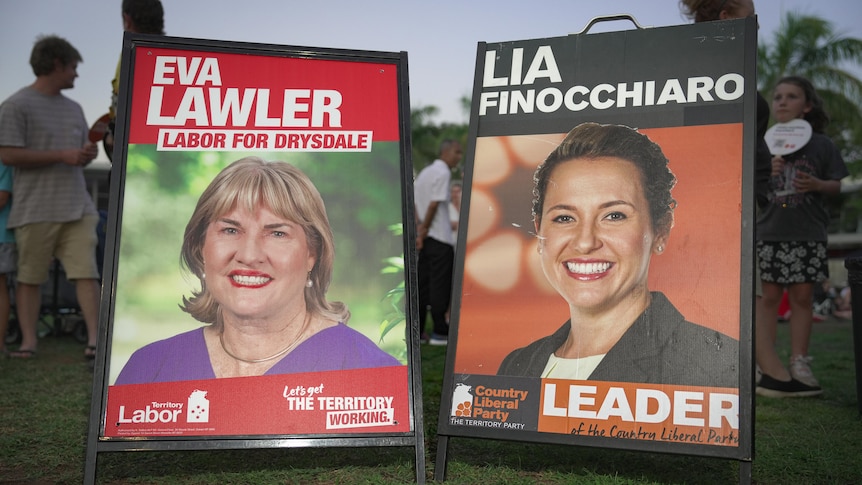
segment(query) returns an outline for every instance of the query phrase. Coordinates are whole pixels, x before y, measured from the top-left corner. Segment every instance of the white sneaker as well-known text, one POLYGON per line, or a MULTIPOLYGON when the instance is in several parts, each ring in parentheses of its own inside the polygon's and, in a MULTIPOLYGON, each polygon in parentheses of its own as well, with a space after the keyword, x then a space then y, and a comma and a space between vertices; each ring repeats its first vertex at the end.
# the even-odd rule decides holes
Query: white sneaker
POLYGON ((811 356, 795 355, 790 357, 790 373, 793 378, 811 387, 820 387, 818 380, 814 376, 809 364, 813 359, 811 356))
POLYGON ((440 335, 433 332, 430 337, 429 344, 433 346, 448 346, 448 335, 440 335))

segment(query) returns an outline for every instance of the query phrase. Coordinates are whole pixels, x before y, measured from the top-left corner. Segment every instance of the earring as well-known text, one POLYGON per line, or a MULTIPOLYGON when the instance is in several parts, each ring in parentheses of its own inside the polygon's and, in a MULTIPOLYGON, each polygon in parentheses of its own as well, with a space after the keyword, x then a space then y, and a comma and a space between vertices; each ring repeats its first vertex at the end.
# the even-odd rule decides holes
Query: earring
POLYGON ((664 251, 664 247, 663 245, 659 245, 657 248, 657 252, 660 254, 664 251))
POLYGON ((313 287, 313 283, 314 284, 311 278, 311 271, 309 271, 307 276, 307 280, 305 285, 308 289, 309 288, 313 287))

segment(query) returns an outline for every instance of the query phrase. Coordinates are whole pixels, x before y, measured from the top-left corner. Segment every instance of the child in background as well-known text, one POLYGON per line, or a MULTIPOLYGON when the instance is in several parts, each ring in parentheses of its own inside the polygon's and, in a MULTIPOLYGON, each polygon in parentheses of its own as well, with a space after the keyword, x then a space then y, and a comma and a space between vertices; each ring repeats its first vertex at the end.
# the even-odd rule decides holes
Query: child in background
POLYGON ((813 133, 807 144, 793 154, 773 157, 771 182, 773 191, 756 224, 757 251, 764 295, 757 300, 756 360, 763 375, 756 388, 757 394, 771 397, 814 396, 823 392, 812 372, 808 350, 813 320, 813 302, 814 288, 828 278, 827 247, 827 226, 830 218, 823 197, 840 193, 840 180, 849 173, 837 148, 823 132, 829 119, 812 84, 806 78, 791 76, 779 80, 774 89, 772 104, 773 117, 781 124, 801 117, 810 123, 813 133), (775 349, 779 305, 785 286, 789 297, 791 354, 788 371, 781 361, 775 349))
POLYGON ((11 307, 9 289, 7 282, 11 279, 9 275, 17 269, 17 254, 14 236, 14 232, 6 228, 8 216, 11 208, 12 194, 13 168, 0 163, 0 354, 4 357, 9 355, 5 345, 5 338, 7 333, 11 307))

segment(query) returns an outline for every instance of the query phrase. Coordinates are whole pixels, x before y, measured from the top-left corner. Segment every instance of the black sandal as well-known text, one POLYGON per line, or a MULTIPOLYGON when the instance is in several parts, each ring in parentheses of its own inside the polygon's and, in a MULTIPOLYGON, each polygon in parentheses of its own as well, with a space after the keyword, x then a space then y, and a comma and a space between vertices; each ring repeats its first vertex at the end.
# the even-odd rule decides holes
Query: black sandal
POLYGON ((96 355, 96 346, 94 345, 88 345, 85 349, 84 356, 86 359, 91 360, 95 359, 96 355))

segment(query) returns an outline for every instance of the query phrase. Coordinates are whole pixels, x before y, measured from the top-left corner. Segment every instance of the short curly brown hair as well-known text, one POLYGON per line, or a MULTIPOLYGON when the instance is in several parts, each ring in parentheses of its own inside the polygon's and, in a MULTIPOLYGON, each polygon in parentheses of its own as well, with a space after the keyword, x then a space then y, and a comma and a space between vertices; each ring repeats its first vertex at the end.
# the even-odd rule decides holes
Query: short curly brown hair
POLYGON ((68 41, 58 36, 51 35, 38 38, 32 49, 30 59, 30 64, 36 76, 42 76, 51 74, 55 68, 55 63, 59 62, 61 66, 65 67, 73 63, 83 61, 82 57, 76 48, 71 45, 68 41))
POLYGON ((563 162, 579 158, 592 159, 607 157, 614 157, 632 162, 639 170, 649 208, 653 230, 658 234, 668 234, 673 223, 673 213, 677 203, 670 193, 676 183, 676 178, 668 166, 668 160, 659 146, 643 134, 630 127, 619 125, 605 125, 588 122, 576 126, 539 166, 534 175, 534 181, 532 215, 537 228, 540 226, 546 191, 551 174, 556 166, 563 162))

